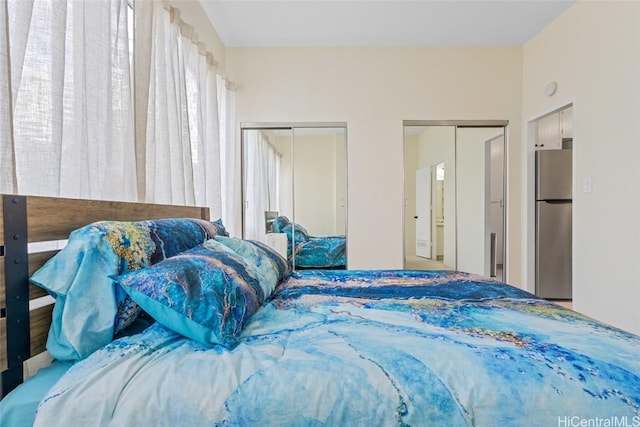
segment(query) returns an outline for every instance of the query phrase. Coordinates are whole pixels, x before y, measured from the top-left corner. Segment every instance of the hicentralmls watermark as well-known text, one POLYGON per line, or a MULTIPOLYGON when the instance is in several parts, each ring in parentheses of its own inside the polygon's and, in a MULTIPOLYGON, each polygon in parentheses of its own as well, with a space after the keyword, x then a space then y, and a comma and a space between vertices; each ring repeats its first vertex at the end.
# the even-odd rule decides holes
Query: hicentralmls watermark
POLYGON ((588 418, 577 416, 558 416, 558 427, 640 427, 640 416, 635 416, 631 417, 627 416, 596 417, 588 418))

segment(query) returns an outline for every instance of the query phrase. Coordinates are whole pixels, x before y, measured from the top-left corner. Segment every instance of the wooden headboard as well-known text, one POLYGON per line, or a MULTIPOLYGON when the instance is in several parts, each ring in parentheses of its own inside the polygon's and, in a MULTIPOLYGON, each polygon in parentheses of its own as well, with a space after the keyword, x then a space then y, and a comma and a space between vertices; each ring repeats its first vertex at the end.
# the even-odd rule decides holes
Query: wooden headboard
POLYGON ((29 253, 28 243, 49 242, 67 239, 71 231, 93 222, 102 220, 131 221, 185 217, 209 220, 209 208, 137 203, 10 195, 1 195, 0 206, 0 369, 2 373, 0 385, 3 397, 23 381, 23 364, 27 359, 44 351, 50 323, 53 304, 44 300, 46 305, 42 306, 42 298, 47 296, 46 291, 30 284, 28 277, 55 254, 58 250, 29 253))

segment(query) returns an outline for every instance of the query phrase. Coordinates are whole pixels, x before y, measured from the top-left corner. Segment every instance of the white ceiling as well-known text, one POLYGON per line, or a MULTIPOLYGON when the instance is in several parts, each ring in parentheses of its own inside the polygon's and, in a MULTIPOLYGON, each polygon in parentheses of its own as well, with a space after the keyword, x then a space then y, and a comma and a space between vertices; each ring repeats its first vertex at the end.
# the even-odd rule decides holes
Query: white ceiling
POLYGON ((575 0, 377 0, 293 0, 283 1, 261 0, 199 0, 226 47, 386 46, 503 46, 522 45, 573 4, 575 0))

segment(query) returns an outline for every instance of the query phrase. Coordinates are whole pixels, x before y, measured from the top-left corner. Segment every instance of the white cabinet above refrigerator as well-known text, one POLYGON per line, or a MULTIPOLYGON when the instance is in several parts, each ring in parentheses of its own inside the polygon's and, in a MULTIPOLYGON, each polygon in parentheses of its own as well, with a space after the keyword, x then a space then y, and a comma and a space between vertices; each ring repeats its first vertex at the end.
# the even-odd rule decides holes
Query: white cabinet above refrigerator
POLYGON ((534 150, 558 150, 563 148, 563 141, 571 140, 573 137, 573 107, 570 106, 562 110, 552 113, 540 118, 533 123, 535 127, 534 140, 534 150))
POLYGON ((536 125, 536 136, 534 146, 536 150, 545 150, 562 149, 562 141, 560 120, 560 116, 559 112, 556 112, 537 120, 536 125))

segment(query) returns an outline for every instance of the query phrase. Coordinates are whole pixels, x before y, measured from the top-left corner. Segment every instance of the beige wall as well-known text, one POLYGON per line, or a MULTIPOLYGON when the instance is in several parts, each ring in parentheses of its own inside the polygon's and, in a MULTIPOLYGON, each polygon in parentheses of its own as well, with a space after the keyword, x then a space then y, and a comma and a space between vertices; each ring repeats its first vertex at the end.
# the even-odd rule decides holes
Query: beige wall
POLYGON ((336 182, 337 178, 336 159, 336 135, 299 135, 294 136, 294 188, 295 222, 305 227, 309 234, 319 236, 337 234, 336 227, 336 182))
POLYGON ((348 128, 348 250, 349 268, 401 268, 403 264, 403 120, 472 119, 506 119, 510 121, 508 150, 509 168, 515 172, 510 175, 509 211, 510 239, 509 252, 509 282, 517 284, 520 280, 520 211, 522 47, 480 48, 228 48, 226 57, 228 74, 239 83, 238 98, 238 122, 272 122, 345 121, 348 128))
MULTIPOLYGON (((640 2, 607 1, 603 2, 579 1, 523 47, 523 121, 528 121, 566 104, 574 103, 574 150, 573 297, 575 310, 640 334, 640 196, 640 2), (558 82, 558 91, 551 99, 543 94, 543 87, 552 80, 558 82), (592 178, 592 193, 582 193, 582 182, 585 177, 592 178)), ((523 157, 523 167, 528 180, 523 196, 527 202, 525 217, 523 262, 531 266, 533 213, 532 153, 530 147, 523 157)), ((530 291, 533 285, 533 271, 523 270, 523 281, 530 291)))

